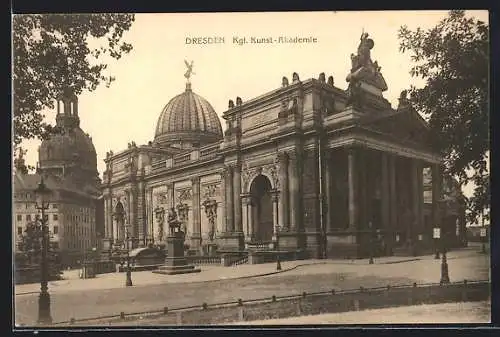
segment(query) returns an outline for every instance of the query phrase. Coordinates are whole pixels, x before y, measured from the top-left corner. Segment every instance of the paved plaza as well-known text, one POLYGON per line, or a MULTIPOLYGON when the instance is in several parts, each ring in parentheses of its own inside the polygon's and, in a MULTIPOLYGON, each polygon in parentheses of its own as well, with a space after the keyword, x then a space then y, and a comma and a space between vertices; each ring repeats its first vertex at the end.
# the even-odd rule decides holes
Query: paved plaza
MULTIPOLYGON (((374 265, 369 265, 367 260, 314 260, 282 262, 283 271, 276 273, 276 263, 253 265, 241 265, 236 267, 202 266, 202 273, 179 275, 161 275, 146 271, 132 273, 134 287, 125 287, 125 273, 119 273, 100 275, 96 278, 87 280, 73 279, 51 282, 49 286, 52 302, 52 316, 54 322, 68 321, 72 318, 78 319, 117 314, 121 312, 137 312, 160 309, 166 306, 170 308, 230 301, 240 298, 244 300, 301 293, 334 289, 338 290, 365 287, 418 283, 439 282, 441 260, 434 260, 432 255, 415 258, 401 257, 391 257, 376 259, 374 265)), ((472 280, 488 280, 490 276, 490 259, 488 255, 479 254, 477 248, 470 248, 448 253, 449 272, 451 281, 472 280)), ((16 286, 15 308, 16 324, 29 325, 35 324, 37 314, 38 284, 16 286)))

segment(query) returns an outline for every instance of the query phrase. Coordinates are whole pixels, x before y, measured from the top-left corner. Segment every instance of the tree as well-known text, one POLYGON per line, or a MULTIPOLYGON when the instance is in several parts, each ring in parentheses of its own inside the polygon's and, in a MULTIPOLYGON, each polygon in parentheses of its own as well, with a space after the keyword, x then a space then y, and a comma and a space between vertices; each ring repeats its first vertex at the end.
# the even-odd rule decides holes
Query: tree
POLYGON ((411 87, 409 100, 414 108, 428 118, 431 131, 432 143, 445 159, 445 175, 457 178, 461 187, 473 181, 475 187, 474 194, 466 201, 469 212, 469 220, 474 221, 490 204, 490 189, 487 163, 489 151, 489 107, 488 103, 489 85, 489 46, 488 25, 480 20, 467 17, 464 10, 453 10, 434 27, 426 31, 419 28, 414 31, 409 30, 407 26, 402 26, 399 31, 400 51, 411 53, 411 58, 414 63, 410 73, 414 77, 421 77, 427 82, 423 88, 411 87))
POLYGON ((55 100, 65 89, 70 88, 78 95, 84 90, 93 91, 103 82, 109 86, 114 79, 111 75, 106 73, 107 64, 102 60, 103 56, 118 59, 132 49, 132 45, 121 41, 124 32, 130 28, 134 18, 134 14, 31 14, 27 15, 14 15, 13 20, 13 103, 14 145, 17 147, 23 139, 46 138, 52 131, 50 125, 44 122, 43 110, 48 108, 53 109, 55 100))

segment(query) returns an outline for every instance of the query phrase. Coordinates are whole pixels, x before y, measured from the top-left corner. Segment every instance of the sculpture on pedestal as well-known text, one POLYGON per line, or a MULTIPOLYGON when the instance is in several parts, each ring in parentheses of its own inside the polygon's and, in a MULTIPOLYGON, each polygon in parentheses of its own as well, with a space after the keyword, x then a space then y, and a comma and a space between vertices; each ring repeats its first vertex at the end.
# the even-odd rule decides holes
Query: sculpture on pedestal
POLYGON ((368 33, 362 32, 357 50, 357 54, 351 54, 351 68, 350 72, 347 76, 346 81, 349 82, 348 92, 349 98, 347 104, 360 103, 361 99, 361 82, 368 83, 381 92, 387 90, 387 86, 385 81, 380 72, 381 67, 379 66, 377 61, 373 62, 371 59, 371 50, 374 46, 374 41, 370 38, 368 33))
POLYGON ((169 212, 168 215, 168 219, 169 231, 170 235, 174 235, 175 233, 180 231, 180 227, 181 223, 178 219, 177 216, 177 214, 174 207, 172 207, 169 212))

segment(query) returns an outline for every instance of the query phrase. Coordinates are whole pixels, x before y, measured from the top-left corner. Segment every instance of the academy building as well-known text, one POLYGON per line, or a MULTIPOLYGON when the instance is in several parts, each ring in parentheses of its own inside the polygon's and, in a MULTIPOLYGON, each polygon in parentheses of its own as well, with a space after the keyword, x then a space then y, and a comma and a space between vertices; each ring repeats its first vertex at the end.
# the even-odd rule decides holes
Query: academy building
POLYGON ((173 206, 183 222, 187 245, 193 254, 207 253, 211 249, 224 254, 260 253, 266 257, 277 250, 296 258, 321 257, 366 257, 375 239, 380 255, 413 254, 433 249, 433 228, 438 227, 450 246, 463 242, 465 227, 463 203, 455 183, 442 180, 442 158, 430 145, 428 124, 409 104, 403 92, 395 109, 383 96, 387 86, 377 63, 371 60, 370 51, 375 43, 363 33, 357 53, 351 56, 352 68, 347 78, 350 86, 346 91, 335 86, 333 77, 321 73, 317 79, 301 80, 298 73, 279 79, 276 89, 246 101, 238 97, 229 101, 228 109, 223 112, 224 132, 220 120, 208 100, 196 93, 188 78, 185 90, 170 100, 160 112, 152 141, 144 145, 129 144, 125 150, 105 155, 106 168, 101 186, 104 200, 104 236, 107 248, 121 247, 127 238, 134 247, 165 244, 167 230, 166 215, 173 206), (446 199, 444 192, 454 190, 453 203, 446 199), (117 213, 124 214, 124 221, 117 221, 117 213))

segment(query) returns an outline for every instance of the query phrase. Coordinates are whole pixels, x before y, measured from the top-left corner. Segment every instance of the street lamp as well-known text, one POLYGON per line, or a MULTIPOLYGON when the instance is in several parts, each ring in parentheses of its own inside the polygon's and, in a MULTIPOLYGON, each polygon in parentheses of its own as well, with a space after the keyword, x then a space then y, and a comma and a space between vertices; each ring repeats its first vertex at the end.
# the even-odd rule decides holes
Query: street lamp
POLYGON ((440 283, 441 285, 450 283, 450 279, 449 277, 447 260, 446 253, 446 241, 444 237, 441 239, 442 245, 442 254, 441 273, 441 278, 440 283))
POLYGON ((370 253, 369 260, 369 264, 374 264, 373 256, 374 254, 374 241, 374 232, 372 223, 370 220, 369 225, 368 223, 370 233, 368 234, 370 235, 369 240, 369 255, 370 253))
POLYGON ((93 247, 92 250, 92 259, 93 275, 94 275, 98 274, 96 273, 97 257, 97 247, 93 247))
POLYGON ((52 323, 50 308, 50 296, 48 292, 48 266, 47 253, 49 244, 47 219, 44 212, 49 208, 49 204, 48 200, 52 192, 44 183, 43 175, 41 175, 41 180, 34 192, 36 197, 36 208, 41 211, 41 220, 40 218, 42 233, 41 260, 41 285, 39 298, 38 319, 38 324, 48 324, 52 323))
POLYGON ((126 261, 127 264, 126 269, 126 284, 124 284, 128 287, 134 285, 132 284, 131 275, 130 261, 129 242, 129 225, 127 225, 125 226, 126 236, 126 252, 127 250, 126 261))

